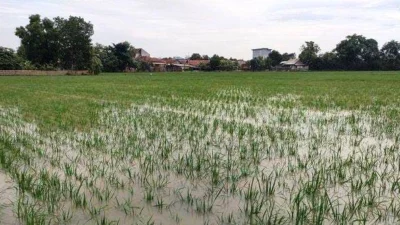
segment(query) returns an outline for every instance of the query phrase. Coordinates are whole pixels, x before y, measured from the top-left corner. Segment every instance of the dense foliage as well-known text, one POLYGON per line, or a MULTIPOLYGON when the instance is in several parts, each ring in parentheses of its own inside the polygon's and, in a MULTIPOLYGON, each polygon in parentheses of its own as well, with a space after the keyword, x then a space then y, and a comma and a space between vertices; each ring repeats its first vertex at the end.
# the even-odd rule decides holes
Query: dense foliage
POLYGON ((57 69, 55 68, 72 70, 81 69, 89 69, 91 62, 91 54, 92 42, 91 37, 94 33, 93 26, 90 22, 86 22, 83 18, 71 16, 68 19, 57 17, 52 20, 48 18, 41 19, 40 15, 33 15, 29 17, 29 24, 24 27, 22 26, 17 28, 15 33, 21 40, 21 45, 18 50, 18 55, 30 62, 36 67, 40 69, 57 69))
MULTIPOLYGON (((346 37, 346 39, 337 44, 336 48, 329 52, 321 53, 321 49, 317 43, 310 41, 305 42, 300 48, 301 52, 299 58, 302 62, 308 65, 311 70, 400 70, 400 43, 393 40, 387 43, 386 42, 380 50, 376 40, 367 38, 361 35, 354 34, 346 37)), ((275 50, 270 53, 269 58, 255 58, 247 61, 248 68, 252 71, 262 71, 272 69, 280 64, 281 62, 296 58, 296 53, 286 53, 282 54, 275 50)), ((210 60, 209 64, 201 65, 200 69, 207 71, 229 71, 234 70, 239 67, 236 60, 228 60, 224 61, 225 57, 214 55, 210 60)), ((190 59, 201 59, 200 54, 194 53, 190 59)))
POLYGON ((272 68, 272 62, 271 58, 266 58, 258 57, 253 59, 249 62, 251 70, 254 71, 259 71, 268 70, 272 68))
POLYGON ((69 19, 60 18, 60 17, 55 18, 55 21, 58 33, 59 49, 60 54, 59 57, 61 68, 68 69, 86 69, 90 65, 91 57, 91 37, 94 33, 92 24, 85 22, 83 18, 70 16, 69 19))
POLYGON ((271 64, 272 66, 276 66, 280 64, 283 60, 283 57, 282 56, 278 51, 274 50, 270 53, 269 57, 271 60, 271 64))
POLYGON ((99 57, 103 66, 103 72, 121 72, 126 70, 130 68, 137 68, 139 67, 138 63, 134 61, 135 50, 133 46, 129 42, 125 41, 120 43, 109 45, 111 46, 105 46, 100 44, 96 44, 95 49, 96 53, 99 57))
POLYGON ((100 74, 103 68, 102 62, 98 55, 93 51, 91 59, 91 63, 89 68, 89 72, 92 74, 96 75, 100 74))
POLYGON ((384 44, 380 51, 379 49, 377 40, 369 39, 361 35, 354 34, 346 37, 346 39, 337 44, 336 48, 330 52, 323 53, 318 55, 320 49, 318 45, 311 41, 302 46, 301 50, 300 59, 309 65, 311 70, 396 70, 400 69, 400 43, 394 40, 384 44))
POLYGON ((207 55, 203 55, 203 56, 198 53, 193 53, 189 59, 192 60, 208 60, 211 58, 207 55))
POLYGON ((299 59, 304 63, 311 66, 313 65, 315 61, 318 56, 317 55, 320 50, 320 47, 316 44, 314 42, 310 41, 311 42, 306 42, 305 45, 302 45, 301 50, 301 54, 299 55, 299 59))
POLYGON ((13 49, 5 48, 4 47, 0 47, 0 70, 17 70, 22 68, 22 61, 15 53, 13 49))
POLYGON ((20 27, 16 28, 15 35, 21 39, 21 45, 18 50, 18 54, 25 59, 30 61, 33 64, 39 67, 44 67, 48 65, 57 65, 58 63, 60 51, 60 42, 59 33, 54 22, 47 18, 41 19, 40 15, 33 15, 29 17, 29 24, 24 27, 20 27))

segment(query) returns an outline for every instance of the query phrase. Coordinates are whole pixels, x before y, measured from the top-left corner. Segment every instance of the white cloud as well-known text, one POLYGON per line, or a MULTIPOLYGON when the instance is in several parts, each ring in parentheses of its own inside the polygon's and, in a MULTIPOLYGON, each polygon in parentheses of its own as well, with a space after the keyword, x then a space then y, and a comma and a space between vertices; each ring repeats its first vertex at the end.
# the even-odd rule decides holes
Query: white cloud
POLYGON ((83 17, 94 24, 95 28, 94 42, 109 44, 127 40, 137 47, 142 47, 155 56, 183 56, 196 52, 203 54, 214 54, 247 59, 251 57, 251 49, 258 47, 267 47, 275 49, 281 52, 298 52, 301 45, 306 41, 312 40, 319 44, 323 51, 331 51, 337 43, 347 35, 355 33, 364 35, 370 38, 375 38, 381 45, 392 39, 400 40, 400 2, 396 0, 332 0, 328 1, 306 0, 297 1, 289 0, 250 0, 246 1, 230 0, 201 0, 197 1, 175 0, 113 0, 87 0, 83 1, 51 0, 1 0, 0 5, 0 45, 15 48, 19 45, 19 39, 14 35, 15 27, 28 24, 28 15, 39 13, 44 17, 67 16, 71 15, 83 17))

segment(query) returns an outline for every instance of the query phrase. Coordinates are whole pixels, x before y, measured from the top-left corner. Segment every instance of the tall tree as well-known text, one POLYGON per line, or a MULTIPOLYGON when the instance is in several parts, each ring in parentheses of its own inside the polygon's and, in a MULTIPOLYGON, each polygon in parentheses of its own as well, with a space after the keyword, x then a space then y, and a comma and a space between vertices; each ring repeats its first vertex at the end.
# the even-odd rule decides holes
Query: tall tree
POLYGON ((120 71, 122 71, 129 67, 133 67, 133 62, 131 54, 132 51, 133 53, 133 46, 131 46, 129 42, 125 41, 117 44, 113 44, 115 51, 114 53, 118 59, 118 67, 120 71))
POLYGON ((355 35, 350 35, 346 37, 346 39, 342 41, 336 46, 335 50, 341 63, 343 64, 346 69, 359 70, 364 70, 377 69, 379 65, 378 66, 379 54, 379 50, 377 41, 373 39, 368 39, 361 35, 353 34, 355 35))
POLYGON ((340 70, 343 68, 338 60, 337 54, 336 54, 333 52, 326 52, 326 53, 319 55, 318 59, 315 62, 313 68, 315 70, 340 70))
POLYGON ((98 55, 102 63, 102 67, 104 72, 121 72, 128 68, 132 67, 136 68, 139 66, 133 61, 134 55, 134 47, 128 42, 127 41, 114 44, 111 46, 104 46, 100 44, 96 44, 94 48, 95 54, 98 55))
POLYGON ((269 54, 269 58, 271 59, 271 64, 272 66, 276 66, 280 64, 283 60, 282 60, 283 58, 281 54, 278 51, 274 50, 269 54))
POLYGON ((113 46, 104 46, 100 44, 96 44, 96 46, 94 48, 95 54, 98 55, 102 63, 104 73, 105 72, 120 72, 119 69, 119 60, 115 53, 115 50, 113 46))
POLYGON ((20 27, 16 28, 15 34, 21 39, 21 47, 18 52, 26 59, 39 66, 46 65, 57 65, 60 51, 60 46, 58 32, 55 26, 54 22, 47 18, 41 19, 40 15, 33 15, 29 17, 29 24, 24 27, 20 27))
POLYGON ((249 63, 252 71, 262 71, 271 69, 272 64, 272 60, 269 57, 264 59, 263 57, 256 57, 258 58, 253 58, 249 63))
POLYGON ((65 69, 84 69, 90 67, 91 57, 91 50, 92 46, 91 42, 91 38, 94 33, 93 26, 90 22, 86 22, 83 18, 71 16, 67 19, 66 19, 57 16, 54 20, 59 34, 60 46, 60 57, 62 65, 61 66, 65 69))
POLYGON ((203 55, 202 58, 204 60, 209 60, 210 59, 208 55, 203 55))
POLYGON ((70 16, 68 19, 57 17, 52 20, 47 18, 41 19, 40 15, 33 15, 29 17, 29 24, 24 27, 17 27, 15 33, 21 40, 21 46, 18 50, 18 54, 31 62, 37 66, 42 68, 51 67, 58 67, 66 69, 85 69, 89 67, 91 62, 91 37, 94 33, 93 26, 90 22, 86 22, 83 18, 70 16))
POLYGON ((314 65, 316 60, 318 57, 318 53, 320 52, 320 48, 317 44, 312 41, 308 41, 303 45, 301 47, 301 52, 299 56, 299 59, 304 63, 308 64, 311 67, 309 68, 313 68, 314 65))
POLYGON ((291 59, 295 59, 296 58, 296 54, 294 53, 285 53, 283 54, 282 55, 282 61, 287 61, 291 59))
POLYGON ((193 53, 191 57, 190 56, 190 60, 201 60, 202 58, 200 54, 198 53, 193 53))
POLYGON ((258 58, 254 58, 250 60, 250 67, 252 71, 261 71, 262 69, 263 58, 261 57, 256 57, 258 58))
POLYGON ((400 69, 400 43, 396 41, 392 40, 391 42, 385 43, 381 50, 383 68, 387 70, 396 70, 400 69))
POLYGON ((220 69, 221 61, 221 57, 215 54, 216 55, 213 55, 210 59, 210 69, 216 71, 214 70, 218 70, 220 69))

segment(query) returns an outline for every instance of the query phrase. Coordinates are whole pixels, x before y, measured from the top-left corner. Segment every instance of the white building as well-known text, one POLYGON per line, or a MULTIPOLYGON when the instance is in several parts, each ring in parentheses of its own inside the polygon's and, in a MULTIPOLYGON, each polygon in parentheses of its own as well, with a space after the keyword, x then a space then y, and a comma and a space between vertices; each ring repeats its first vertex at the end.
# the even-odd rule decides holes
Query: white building
POLYGON ((274 50, 267 48, 260 48, 256 49, 252 49, 253 53, 253 58, 257 58, 260 57, 264 58, 264 59, 269 57, 269 54, 274 50))
POLYGON ((150 54, 148 52, 141 48, 137 48, 136 50, 135 48, 135 58, 148 57, 150 57, 150 54))

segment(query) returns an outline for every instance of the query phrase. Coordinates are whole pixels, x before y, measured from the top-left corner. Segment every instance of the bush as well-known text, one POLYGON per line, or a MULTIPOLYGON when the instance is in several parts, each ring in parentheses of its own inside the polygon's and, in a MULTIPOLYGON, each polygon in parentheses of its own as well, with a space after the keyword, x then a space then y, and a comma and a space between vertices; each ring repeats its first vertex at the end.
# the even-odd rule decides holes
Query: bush
POLYGON ((53 66, 55 65, 49 64, 43 64, 45 65, 41 65, 40 68, 39 66, 40 70, 51 71, 57 70, 57 67, 53 66))
POLYGON ((35 70, 38 68, 29 61, 24 61, 22 64, 22 69, 25 70, 35 70))
POLYGON ((0 47, 0 70, 18 70, 22 69, 22 62, 21 58, 16 55, 13 49, 6 48, 2 47, 0 47))
POLYGON ((95 56, 93 56, 91 60, 90 68, 89 69, 89 73, 95 75, 97 75, 101 73, 103 66, 101 61, 99 57, 95 56))

